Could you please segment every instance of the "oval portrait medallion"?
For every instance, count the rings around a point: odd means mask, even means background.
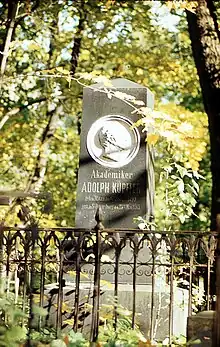
[[[105,167],[114,168],[119,168],[126,165],[134,159],[137,154],[139,150],[140,144],[140,135],[138,130],[130,119],[120,115],[107,115],[102,117],[93,123],[89,130],[87,137],[87,149],[90,155],[96,162]]]

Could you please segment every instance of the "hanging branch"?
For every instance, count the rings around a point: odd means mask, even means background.
[[[7,121],[13,116],[17,114],[28,107],[29,106],[34,104],[39,103],[46,100],[45,96],[44,98],[40,98],[35,100],[30,101],[27,105],[23,105],[15,107],[14,107],[10,110],[6,112],[0,121],[0,130],[1,130]]]

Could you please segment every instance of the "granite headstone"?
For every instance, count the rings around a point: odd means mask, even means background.
[[[103,223],[106,228],[136,228],[137,224],[133,224],[133,218],[140,216],[149,218],[153,213],[154,179],[152,154],[146,144],[146,134],[140,126],[136,127],[135,123],[140,119],[140,114],[135,113],[133,108],[124,101],[114,96],[110,98],[104,91],[105,86],[101,84],[96,84],[89,87],[85,87],[83,93],[83,108],[80,151],[76,214],[76,227],[83,228],[94,228],[94,216],[98,206],[102,207],[103,217]],[[154,96],[149,89],[126,79],[113,79],[111,88],[115,91],[119,91],[133,96],[144,103],[148,107],[153,108]]]

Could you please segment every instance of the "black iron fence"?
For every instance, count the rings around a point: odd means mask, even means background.
[[[128,230],[122,229],[104,229],[97,216],[97,224],[94,230],[82,230],[71,228],[51,228],[43,229],[34,225],[28,228],[4,228],[1,234],[0,245],[1,278],[7,278],[6,291],[14,293],[14,300],[18,302],[20,297],[23,311],[29,314],[28,321],[23,320],[22,324],[26,324],[31,332],[33,328],[39,330],[45,327],[54,327],[58,333],[68,326],[77,331],[83,331],[94,342],[97,338],[100,324],[111,318],[116,328],[120,316],[118,307],[124,307],[130,315],[132,328],[138,323],[146,337],[153,339],[163,339],[167,336],[171,340],[173,335],[186,332],[186,318],[197,311],[213,309],[215,304],[215,293],[214,258],[217,241],[216,233],[178,231],[174,233],[163,231]],[[45,308],[47,314],[35,316],[36,306]],[[108,308],[108,315],[102,312]]]

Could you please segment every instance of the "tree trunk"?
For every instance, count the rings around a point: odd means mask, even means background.
[[[193,54],[200,81],[205,111],[208,114],[211,151],[212,192],[211,221],[211,229],[216,231],[217,225],[217,220],[220,215],[220,162],[219,158],[220,152],[220,74],[220,45],[218,25],[214,4],[212,0],[198,0],[197,8],[195,13],[187,11],[187,16],[188,26],[192,47]]]
[[[44,182],[47,170],[48,164],[48,158],[51,142],[54,136],[55,130],[56,132],[59,116],[62,110],[62,106],[58,106],[55,110],[51,111],[47,110],[47,117],[48,121],[46,126],[43,132],[41,142],[41,149],[37,158],[36,163],[33,174],[25,190],[32,190],[36,192],[39,192]],[[82,39],[85,21],[86,16],[86,12],[84,12],[84,0],[82,2],[83,7],[79,11],[80,15],[79,22],[74,39],[72,51],[71,68],[71,75],[74,76],[76,69],[80,52],[81,41]],[[53,29],[51,32],[52,37],[51,38],[49,56],[48,65],[48,69],[53,68],[53,57],[55,42],[55,37],[58,33],[57,22],[59,21],[54,21],[53,25]],[[58,12],[57,15],[58,18]]]
[[[44,182],[48,164],[50,145],[51,145],[51,141],[57,128],[58,118],[59,120],[59,114],[61,107],[57,107],[56,109],[50,112],[47,112],[48,120],[47,124],[44,130],[42,135],[40,149],[36,162],[33,174],[26,187],[26,191],[30,190],[39,193]]]
[[[7,60],[9,52],[10,45],[12,38],[15,26],[16,12],[17,14],[18,5],[18,1],[8,1],[8,9],[7,28],[5,38],[3,46],[2,54],[0,56],[0,75],[4,75],[6,67]]]
[[[86,18],[87,14],[85,10],[84,4],[84,0],[81,0],[79,11],[79,21],[78,26],[76,32],[74,36],[73,45],[71,56],[71,73],[73,77],[75,74],[78,63],[79,54],[80,54],[81,43],[85,26]]]

